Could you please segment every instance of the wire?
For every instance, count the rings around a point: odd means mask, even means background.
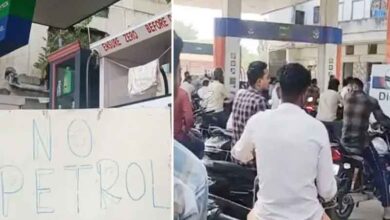
[[[93,56],[97,56],[98,58],[99,54],[96,52],[98,51],[93,50],[87,60],[86,67],[86,108],[89,108],[89,74],[90,62]]]

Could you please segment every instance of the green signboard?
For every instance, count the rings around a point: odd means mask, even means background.
[[[36,3],[36,0],[0,0],[0,56],[4,55],[27,44],[28,44],[32,22],[33,17]]]

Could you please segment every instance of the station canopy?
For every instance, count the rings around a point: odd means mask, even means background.
[[[241,0],[242,8],[242,13],[249,13],[262,14],[270,12],[274,10],[283,8],[298,4],[300,3],[307,2],[307,0]],[[223,0],[195,0],[197,1],[191,0],[175,0],[175,4],[184,6],[188,6],[204,8],[215,9],[221,9]]]
[[[120,0],[36,0],[36,6],[33,21],[35,23],[64,29],[77,23],[111,5],[119,1]]]

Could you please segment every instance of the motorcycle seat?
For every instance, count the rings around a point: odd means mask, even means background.
[[[256,169],[242,166],[238,164],[230,162],[224,161],[209,161],[206,164],[207,169],[214,172],[218,172],[225,173],[227,174],[232,173],[236,175],[241,175],[246,177],[255,178],[257,174],[257,173]]]

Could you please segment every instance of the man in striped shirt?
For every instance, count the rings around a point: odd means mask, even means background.
[[[270,80],[270,77],[267,68],[267,64],[263,62],[259,61],[255,61],[249,64],[248,71],[247,70],[249,88],[240,90],[239,91],[236,96],[233,105],[232,117],[233,121],[233,136],[232,147],[239,140],[249,118],[253,115],[260,111],[265,111],[267,107],[266,103],[266,99],[262,96],[262,92],[268,89]]]

